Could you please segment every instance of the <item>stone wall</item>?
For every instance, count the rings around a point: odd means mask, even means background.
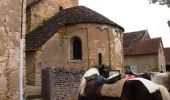
[[[20,38],[21,20],[20,14],[21,12],[21,0],[0,0],[0,40],[0,100],[18,100],[18,75],[19,57],[19,42]]]
[[[122,42],[122,33],[120,33],[116,32],[116,28],[113,28],[112,26],[101,24],[72,24],[74,25],[70,25],[66,26],[60,30],[52,37],[37,51],[36,52],[36,60],[35,65],[42,65],[44,66],[40,66],[40,68],[51,66],[73,66],[77,68],[89,68],[94,66],[99,63],[98,62],[98,54],[101,53],[102,55],[102,63],[108,65],[113,69],[117,70],[121,70],[123,63]],[[71,59],[71,45],[70,47],[71,42],[71,38],[73,37],[76,36],[80,38],[82,42],[82,58],[81,60],[77,60]],[[37,69],[39,66],[36,66]],[[42,64],[37,64],[40,63]]]
[[[77,100],[78,94],[78,90],[80,82],[80,80],[83,75],[85,71],[85,69],[80,69],[66,68],[62,67],[62,68],[57,67],[59,68],[50,69],[52,68],[47,68],[42,70],[42,89],[43,99],[48,100]]]
[[[125,61],[124,59],[125,63],[124,65],[126,66],[127,65],[132,66],[136,66],[138,71],[138,72],[151,71],[159,71],[158,56],[159,55],[154,54],[156,55],[152,54],[154,55],[142,55],[138,56],[140,55],[136,56],[125,56]]]
[[[162,43],[161,42],[159,49],[158,55],[158,59],[159,67],[158,66],[159,71],[161,71],[165,72],[166,70],[166,64],[164,52]]]
[[[26,69],[26,73],[27,85],[35,85],[35,70],[34,66],[35,60],[35,52],[33,51],[27,51],[26,56],[26,61],[30,61],[28,62],[26,62],[26,67],[27,65]]]

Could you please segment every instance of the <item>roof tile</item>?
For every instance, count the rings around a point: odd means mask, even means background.
[[[124,48],[123,46],[124,54],[125,56],[130,55],[141,55],[150,54],[154,54],[158,53],[158,52],[160,45],[161,41],[162,43],[162,39],[160,38],[152,38],[151,40],[149,36],[149,38],[145,38],[144,40],[145,33],[146,35],[146,30],[141,30],[143,31],[138,31],[134,32],[124,33],[123,42],[123,44]]]
[[[123,34],[123,44],[124,54],[127,55],[131,53],[132,51],[133,46],[137,44],[135,43],[139,43],[137,42],[141,41],[145,34],[146,30],[140,30],[142,31],[138,31],[126,33]]]
[[[160,44],[161,42],[161,38],[154,38],[152,39],[146,40],[138,42],[133,48],[133,50],[131,54],[135,55],[146,54],[157,54],[159,51]]]

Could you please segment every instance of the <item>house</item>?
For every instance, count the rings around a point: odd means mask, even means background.
[[[166,63],[166,71],[170,71],[170,48],[164,48],[165,57]]]
[[[152,71],[166,71],[165,64],[165,59],[163,47],[162,40],[161,38],[150,38],[149,34],[147,30],[143,30],[139,31],[126,33],[124,33],[123,41],[124,59],[124,65],[127,66],[131,66],[136,68],[137,70],[137,72]]]
[[[76,6],[70,8],[64,9],[58,12],[57,14],[50,18],[41,25],[30,32],[26,36],[26,54],[27,80],[27,84],[36,85],[41,85],[41,70],[47,67],[62,67],[69,68],[67,67],[74,68],[87,68],[94,67],[99,61],[99,57],[102,58],[102,64],[106,65],[111,69],[119,70],[122,71],[123,61],[123,34],[124,28],[112,21],[100,14],[84,6]]]

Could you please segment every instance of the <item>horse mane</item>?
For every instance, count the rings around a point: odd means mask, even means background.
[[[82,96],[84,96],[84,90],[86,85],[86,81],[84,77],[81,79],[81,82],[79,86],[79,94]]]

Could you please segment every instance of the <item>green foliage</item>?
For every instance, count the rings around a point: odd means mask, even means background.
[[[169,27],[170,27],[170,21],[167,22]]]
[[[167,5],[167,7],[170,7],[170,0],[149,0],[149,2],[153,4],[158,3],[161,5]]]
[[[166,6],[170,8],[170,0],[150,0],[148,1],[152,4],[159,3],[161,5],[168,5]],[[170,28],[170,21],[167,22],[167,23]]]

